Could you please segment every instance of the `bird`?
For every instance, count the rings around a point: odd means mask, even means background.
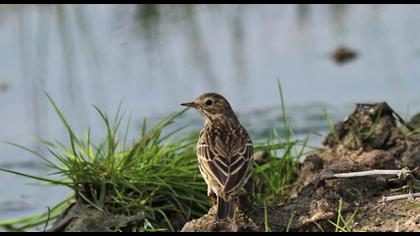
[[[217,93],[209,92],[202,95],[197,98],[192,102],[183,103],[180,105],[194,108],[203,116],[205,121],[204,126],[200,132],[197,144],[197,157],[199,170],[208,187],[207,190],[207,195],[212,199],[213,205],[217,205],[216,220],[222,220],[226,219],[231,220],[235,218],[236,207],[240,190],[248,181],[251,175],[253,168],[253,143],[246,129],[240,123],[226,98]]]

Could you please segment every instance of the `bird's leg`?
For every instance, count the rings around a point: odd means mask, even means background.
[[[212,190],[208,189],[208,195],[211,199],[213,203],[213,205],[217,205],[217,197],[216,195]]]

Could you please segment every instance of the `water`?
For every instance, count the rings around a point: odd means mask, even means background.
[[[227,97],[254,139],[263,138],[272,126],[281,127],[281,115],[277,81],[281,81],[290,118],[299,138],[311,132],[311,144],[319,146],[321,138],[329,131],[323,115],[324,108],[337,122],[352,111],[354,103],[386,101],[405,118],[420,110],[419,78],[420,74],[420,6],[396,5],[226,5],[164,5],[0,5],[0,139],[12,141],[45,152],[44,148],[34,141],[33,137],[66,141],[65,131],[43,92],[50,94],[78,133],[90,127],[96,137],[104,133],[99,118],[91,105],[95,104],[113,115],[121,101],[125,113],[132,115],[131,137],[136,137],[143,117],[155,120],[182,108],[178,104],[191,100],[207,91],[216,91]],[[0,220],[43,212],[69,194],[69,190],[59,187],[40,187],[31,180],[0,172]],[[34,156],[7,144],[0,143],[0,167],[46,176],[48,172]],[[339,45],[346,45],[357,51],[359,55],[354,61],[341,65],[335,64],[328,56]],[[193,129],[201,126],[200,118],[191,110],[178,121],[180,125],[192,122]]]

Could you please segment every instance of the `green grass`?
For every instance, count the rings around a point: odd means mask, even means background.
[[[357,210],[355,210],[351,216],[347,219],[342,215],[342,211],[343,203],[341,197],[339,200],[339,204],[337,212],[337,218],[336,222],[329,220],[327,221],[335,227],[334,231],[337,232],[353,232],[352,224],[355,216],[357,214]],[[311,222],[314,223],[321,232],[325,232],[321,225],[314,221]]]
[[[268,216],[267,207],[268,206],[264,205],[264,231],[267,232],[271,232],[271,230],[268,223]]]
[[[285,232],[289,232],[293,221],[294,216],[294,212],[289,219],[286,230]]]
[[[279,82],[280,103],[282,112],[283,133],[279,133],[279,131],[275,129],[271,130],[269,137],[263,143],[257,144],[257,151],[261,149],[268,151],[270,157],[267,162],[261,165],[257,165],[254,169],[252,176],[254,193],[253,194],[257,203],[264,204],[268,204],[277,202],[283,198],[286,192],[287,188],[297,176],[299,168],[299,160],[302,156],[308,140],[308,136],[302,141],[294,139],[294,133],[287,115],[282,89]]]
[[[339,207],[337,213],[337,218],[336,222],[331,222],[333,221],[328,220],[331,224],[335,226],[335,232],[352,232],[353,230],[351,225],[355,216],[357,212],[357,210],[355,210],[351,216],[347,219],[344,218],[342,214],[342,200],[340,197],[339,203]]]
[[[171,129],[171,124],[189,108],[170,115],[151,127],[144,122],[138,139],[129,143],[127,139],[129,130],[130,120],[129,118],[126,127],[122,127],[123,116],[119,108],[112,120],[102,109],[94,107],[103,122],[106,135],[98,141],[93,142],[90,129],[79,135],[73,130],[64,116],[51,97],[46,94],[68,134],[68,145],[56,141],[40,140],[48,151],[50,156],[45,156],[19,144],[11,144],[30,152],[43,161],[52,171],[49,177],[39,177],[0,168],[3,171],[55,185],[66,186],[74,190],[74,196],[70,197],[96,208],[101,211],[106,210],[114,214],[133,215],[141,213],[145,216],[144,222],[139,223],[136,227],[135,231],[175,231],[177,226],[172,224],[174,218],[181,224],[206,214],[212,203],[206,193],[207,187],[198,170],[195,149],[197,131],[176,140],[174,136],[182,129]],[[266,141],[255,142],[255,150],[267,150],[270,154],[269,162],[255,167],[251,180],[253,184],[264,183],[264,187],[261,191],[252,193],[257,204],[270,204],[282,198],[286,188],[296,177],[299,166],[298,162],[307,140],[302,142],[292,139],[293,132],[287,119],[281,86],[279,86],[285,131],[281,136],[275,129]],[[0,221],[0,228],[11,231],[23,231],[37,227],[44,227],[48,223],[50,227],[65,209],[67,200],[59,203],[48,212],[30,217]]]

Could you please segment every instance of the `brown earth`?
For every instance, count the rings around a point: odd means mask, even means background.
[[[386,202],[382,201],[383,196],[397,195],[407,193],[407,189],[402,188],[408,183],[394,176],[371,176],[323,180],[323,176],[333,173],[340,173],[362,171],[376,169],[401,169],[405,167],[409,168],[416,179],[420,176],[420,133],[412,132],[414,121],[407,124],[385,103],[371,104],[358,104],[354,112],[344,120],[335,125],[333,132],[327,136],[323,143],[327,147],[307,156],[301,167],[300,171],[289,198],[275,206],[268,207],[267,211],[268,219],[268,227],[273,231],[284,231],[288,229],[292,231],[335,231],[336,227],[331,222],[337,222],[340,198],[342,201],[341,216],[348,221],[354,212],[354,218],[349,223],[347,230],[360,231],[420,231],[420,198]],[[188,222],[181,231],[264,231],[264,211],[255,207],[252,211],[247,213],[247,218],[242,212],[235,222],[215,222],[213,208],[204,217]],[[409,128],[397,125],[397,119]]]

